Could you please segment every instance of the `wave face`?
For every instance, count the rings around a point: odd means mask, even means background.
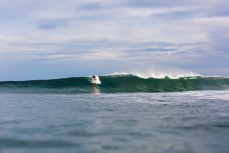
[[[17,92],[22,93],[20,92],[31,93],[85,93],[98,92],[107,93],[130,92],[177,92],[181,91],[204,90],[224,90],[229,89],[229,78],[215,77],[199,77],[201,76],[193,77],[183,77],[175,79],[171,79],[167,77],[163,78],[141,78],[137,76],[131,75],[113,75],[109,76],[101,76],[100,79],[102,84],[96,87],[92,86],[90,82],[90,77],[77,77],[61,79],[43,80],[21,81],[8,81],[0,82],[0,92]]]

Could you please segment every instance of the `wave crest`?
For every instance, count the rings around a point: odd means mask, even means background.
[[[159,79],[168,77],[169,78],[173,79],[177,79],[185,77],[192,77],[203,76],[201,75],[193,72],[185,71],[148,71],[144,72],[138,71],[132,71],[130,72],[115,72],[111,74],[109,74],[109,76],[116,75],[124,76],[131,75],[137,76],[137,77],[146,79],[149,78],[157,78]]]

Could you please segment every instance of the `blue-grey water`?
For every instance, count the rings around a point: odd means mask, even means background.
[[[24,94],[0,93],[0,153],[77,153],[146,153],[229,153],[229,90],[225,91],[198,91],[184,92],[162,93],[143,93],[89,94]]]

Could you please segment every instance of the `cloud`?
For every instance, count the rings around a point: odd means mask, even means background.
[[[55,20],[51,21],[43,22],[39,25],[38,24],[38,29],[46,30],[55,28],[59,28],[60,27],[69,25],[71,23],[67,20]]]
[[[142,65],[142,67],[149,65],[159,65],[186,68],[191,69],[210,74],[209,67],[214,67],[214,72],[219,67],[218,73],[220,69],[225,69],[229,66],[227,53],[229,49],[227,43],[229,39],[228,3],[223,0],[184,1],[176,0],[167,1],[151,0],[119,0],[115,1],[99,0],[84,1],[82,0],[65,0],[67,1],[53,0],[49,1],[43,0],[37,1],[33,0],[5,1],[0,0],[1,4],[0,9],[0,26],[1,30],[0,37],[0,61],[7,63],[8,69],[15,69],[14,62],[16,58],[19,63],[25,61],[32,64],[38,65],[44,62],[51,72],[50,63],[54,63],[63,67],[76,64],[84,65],[91,72],[89,62],[96,63],[105,73],[107,66],[105,65],[110,65],[110,69],[126,67],[133,65]],[[213,61],[216,64],[206,64]],[[67,73],[74,70],[72,67]],[[1,70],[0,74],[7,70]],[[41,68],[46,68],[43,64]],[[229,71],[224,71],[225,75]],[[82,72],[86,74],[86,70]]]
[[[196,7],[200,5],[211,5],[216,3],[220,1],[215,0],[211,0],[207,1],[207,0],[200,1],[196,0],[190,1],[171,0],[169,1],[153,0],[144,0],[140,1],[136,0],[128,0],[124,1],[124,3],[126,6],[133,7],[149,7],[153,8],[170,7]]]

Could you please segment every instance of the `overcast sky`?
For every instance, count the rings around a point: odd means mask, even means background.
[[[185,70],[204,75],[212,75],[229,76],[229,1],[225,0],[194,0],[190,1],[180,0],[169,0],[165,1],[161,0],[0,0],[0,80],[17,80],[40,79],[46,79],[66,77],[87,76],[94,74],[102,75],[114,72],[131,71],[138,71],[138,69],[150,71],[159,71],[160,69],[173,70],[177,69],[181,70]]]

